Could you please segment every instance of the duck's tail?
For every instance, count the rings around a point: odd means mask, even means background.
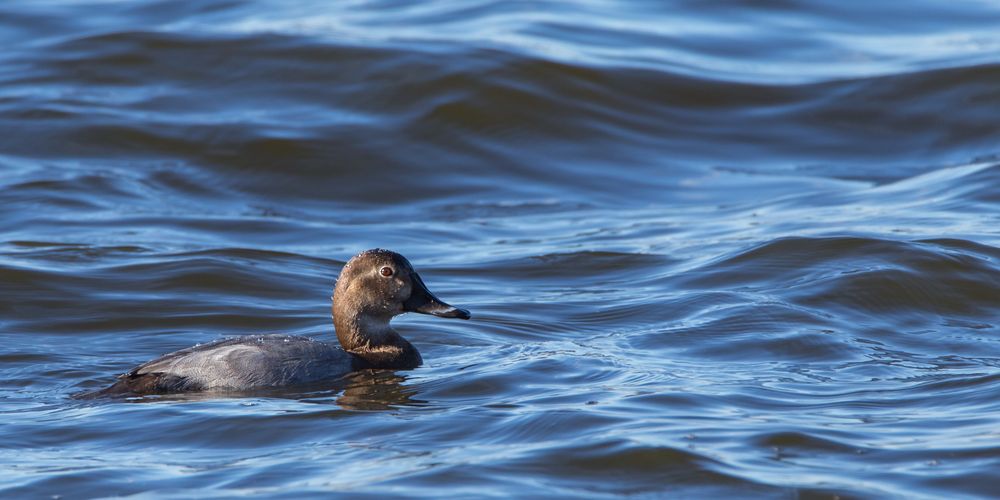
[[[129,388],[125,375],[122,375],[118,381],[110,386],[99,390],[82,392],[71,395],[71,398],[79,400],[90,400],[106,398],[115,398],[135,395]]]
[[[106,398],[121,398],[134,396],[180,392],[192,390],[191,384],[186,378],[160,373],[139,373],[131,372],[119,376],[118,380],[110,386],[101,390],[78,393],[70,396],[74,399],[87,400]]]

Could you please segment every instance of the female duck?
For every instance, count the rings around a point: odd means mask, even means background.
[[[470,312],[443,303],[429,291],[411,265],[402,255],[388,250],[374,249],[359,253],[345,265],[335,286],[332,309],[335,329],[340,346],[299,336],[277,335],[254,335],[224,339],[174,352],[143,364],[120,376],[115,384],[92,395],[156,394],[196,391],[219,390],[239,391],[258,388],[288,386],[332,379],[349,372],[362,369],[413,369],[423,362],[416,348],[391,328],[390,319],[406,312],[416,312],[450,318],[470,319]]]

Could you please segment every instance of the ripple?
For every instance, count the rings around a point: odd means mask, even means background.
[[[0,4],[0,231],[0,436],[18,455],[0,462],[1,496],[55,496],[92,491],[113,496],[441,496],[442,487],[457,496],[934,497],[991,496],[998,467],[998,240],[997,8],[981,2],[854,5],[797,1],[686,1],[658,4],[398,1],[318,3],[147,0],[142,2],[8,2]],[[408,256],[434,291],[475,313],[467,323],[409,314],[393,323],[424,354],[425,366],[406,372],[361,372],[313,387],[239,394],[154,397],[112,402],[70,398],[153,356],[227,335],[279,332],[331,339],[329,291],[344,260],[366,247],[394,248]]]

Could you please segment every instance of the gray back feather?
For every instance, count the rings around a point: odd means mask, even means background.
[[[258,387],[293,385],[335,378],[353,370],[354,358],[337,345],[313,340],[307,337],[282,335],[251,335],[224,339],[170,353],[137,367],[128,376],[152,374],[163,377],[183,377],[187,385],[203,389],[219,389],[240,390]]]

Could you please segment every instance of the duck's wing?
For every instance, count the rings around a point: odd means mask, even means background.
[[[101,392],[105,395],[122,394],[156,394],[212,390],[245,390],[264,387],[275,387],[305,383],[334,377],[352,370],[354,357],[334,345],[299,336],[277,335],[255,335],[222,339],[173,352],[147,362],[120,376],[118,382]]]

